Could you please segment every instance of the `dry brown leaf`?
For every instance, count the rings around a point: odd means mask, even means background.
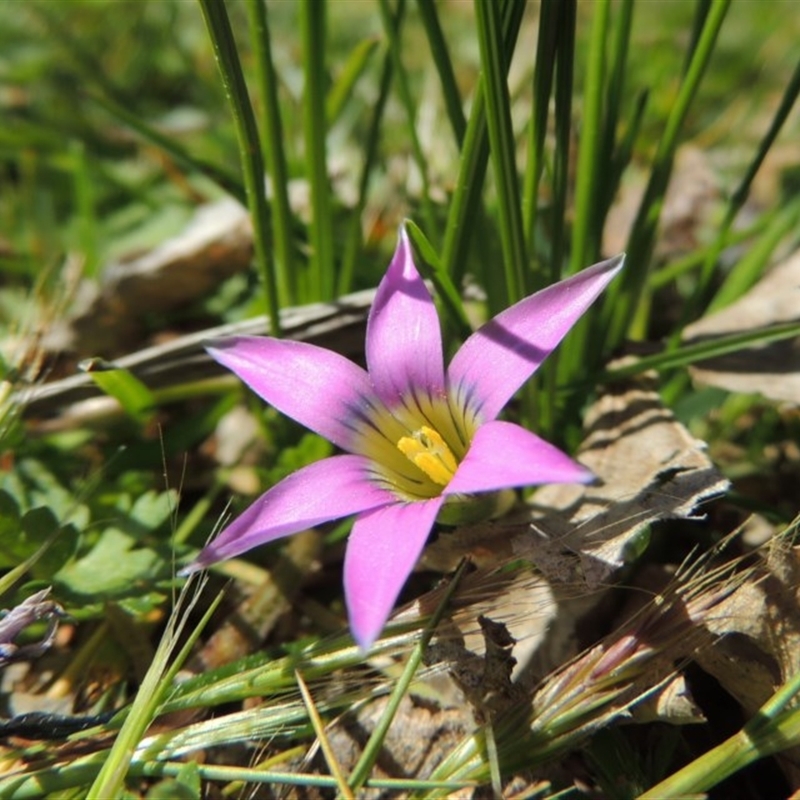
[[[755,569],[751,579],[745,582],[700,621],[715,639],[714,647],[702,649],[694,655],[698,663],[721,683],[729,693],[739,701],[748,715],[754,714],[779,686],[800,671],[800,547],[788,547],[779,536],[770,544],[766,556]]]
[[[628,383],[610,387],[589,410],[585,419],[586,437],[575,458],[594,472],[598,479],[595,485],[558,484],[544,486],[535,493],[529,508],[513,517],[444,533],[425,551],[423,563],[430,568],[452,570],[456,559],[468,553],[482,567],[520,556],[531,560],[551,583],[582,587],[584,591],[601,588],[637,548],[639,536],[654,521],[675,518],[692,519],[698,505],[723,493],[729,485],[707,457],[704,444],[693,438],[664,405],[646,378],[633,385]]]
[[[249,213],[241,204],[231,198],[226,198],[198,208],[186,227],[177,235],[149,252],[108,265],[104,270],[102,285],[83,284],[79,309],[66,326],[48,337],[51,349],[68,350],[87,355],[115,356],[140,342],[143,309],[149,312],[163,312],[195,301],[206,296],[223,280],[248,267],[252,256],[252,231]]]
[[[707,720],[693,698],[683,675],[678,673],[671,678],[651,696],[634,706],[631,712],[632,719],[639,723],[658,721],[679,725],[703,723]]]
[[[704,236],[703,227],[712,217],[720,201],[719,182],[705,152],[692,145],[684,145],[678,150],[660,218],[660,231],[656,254],[657,258],[669,258],[693,250],[702,243]],[[645,190],[647,175],[643,170],[638,173],[629,171],[607,218],[603,234],[603,251],[610,253],[623,252],[626,248],[629,234]]]
[[[449,572],[464,554],[485,569],[519,558],[530,560],[538,572],[510,583],[494,596],[494,609],[479,611],[505,624],[521,645],[513,651],[521,666],[517,676],[533,681],[577,652],[580,646],[576,632],[578,619],[600,602],[602,591],[613,582],[617,570],[637,552],[648,527],[655,521],[675,518],[692,519],[699,504],[724,492],[729,485],[707,457],[703,443],[694,439],[663,404],[646,377],[636,383],[611,387],[590,409],[585,420],[587,435],[576,457],[599,477],[596,485],[549,485],[537,490],[530,505],[512,517],[439,534],[423,555],[422,566]]]
[[[417,702],[407,694],[401,702],[381,748],[381,753],[372,774],[373,778],[424,778],[429,776],[436,767],[472,729],[471,719],[465,727],[465,716],[460,708],[441,709]],[[352,771],[370,735],[385,713],[387,698],[378,699],[343,716],[328,732],[329,740],[344,773]]]
[[[529,529],[513,540],[514,553],[530,557],[551,581],[584,583],[587,589],[600,588],[640,548],[639,535],[654,521],[677,518],[692,519],[699,504],[723,493],[729,485],[707,456],[704,443],[697,441],[663,404],[647,377],[637,383],[612,386],[588,411],[585,422],[587,434],[576,458],[596,474],[600,482],[595,486],[549,485],[536,492],[532,501],[539,515]]]
[[[757,393],[774,400],[800,403],[800,337],[749,348],[702,362],[690,368],[690,373],[697,382],[737,392]],[[800,321],[800,249],[782,263],[776,266],[748,292],[737,301],[718,312],[703,318],[685,329],[684,340],[689,344],[736,332],[743,332],[781,323]]]
[[[269,319],[265,314],[256,317],[186,334],[166,342],[142,349],[114,360],[116,366],[129,370],[151,388],[175,385],[181,382],[204,379],[227,373],[205,351],[203,346],[211,339],[240,335],[263,335],[270,331]],[[366,318],[374,297],[374,290],[362,290],[331,301],[288,308],[281,311],[281,325],[284,337],[321,345],[354,359],[362,358]],[[83,406],[100,400],[103,405],[118,405],[112,399],[102,395],[88,374],[82,373],[20,391],[15,398],[29,417],[49,415],[65,407],[63,415],[71,418],[73,423],[92,412]]]

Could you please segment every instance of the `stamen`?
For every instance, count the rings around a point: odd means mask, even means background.
[[[423,426],[409,437],[405,436],[400,438],[397,443],[397,448],[414,464],[428,476],[431,480],[440,485],[445,486],[450,482],[458,466],[456,459],[448,446],[437,431],[427,426]]]

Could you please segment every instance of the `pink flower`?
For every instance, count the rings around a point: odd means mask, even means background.
[[[214,342],[207,348],[214,358],[234,372],[267,402],[346,451],[298,470],[265,493],[227,527],[200,554],[187,571],[193,571],[296,532],[351,514],[357,514],[347,545],[344,567],[344,588],[353,636],[362,648],[368,648],[379,635],[424,546],[436,518],[474,495],[519,486],[556,482],[588,482],[591,472],[521,426],[496,419],[503,407],[557,345],[622,266],[622,256],[598,264],[529,297],[501,313],[470,336],[445,370],[440,326],[434,303],[414,264],[407,235],[401,229],[398,248],[379,287],[368,320],[366,339],[367,371],[338,354],[310,344],[264,337],[236,337]]]

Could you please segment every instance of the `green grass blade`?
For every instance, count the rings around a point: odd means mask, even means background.
[[[707,297],[714,278],[723,241],[748,197],[751,185],[767,154],[772,146],[795,103],[800,92],[800,62],[798,62],[769,127],[759,144],[755,154],[739,184],[732,194],[717,239],[717,248],[709,252],[701,274],[700,285],[688,302],[683,317],[684,324],[696,316]],[[713,298],[709,310],[718,308],[735,297],[731,292],[736,291],[729,288],[721,298],[719,293]],[[730,275],[725,284],[730,285]]]
[[[89,93],[88,98],[117,120],[138,134],[145,140],[171,157],[176,163],[189,170],[205,176],[243,204],[247,205],[247,193],[240,178],[235,174],[196,157],[176,141],[165,135],[143,121],[137,113],[128,109],[110,97]]]
[[[646,94],[640,93],[635,104],[633,118],[618,149],[616,144],[620,110],[625,92],[627,61],[632,25],[634,0],[622,0],[615,15],[610,57],[611,61],[606,88],[602,141],[599,152],[605,166],[601,182],[597,183],[594,210],[596,217],[594,238],[595,250],[593,255],[598,255],[602,232],[606,217],[617,191],[622,173],[630,158],[634,141],[640,127]]]
[[[269,234],[269,212],[265,195],[263,158],[254,115],[245,83],[225,3],[220,0],[198,0],[204,17],[227,98],[229,102],[236,129],[248,204],[252,217],[256,263],[261,275],[267,310],[270,317],[270,325],[273,335],[280,335],[279,311],[276,274],[271,257],[271,244]]]
[[[309,279],[303,302],[332,299],[335,285],[333,220],[331,190],[327,168],[327,158],[325,102],[326,95],[325,52],[326,4],[313,0],[304,0],[300,5],[300,33],[303,46],[304,84],[303,101],[303,110],[305,153],[308,165],[307,175],[311,191],[312,220],[310,230],[311,257]]]
[[[479,83],[473,101],[460,159],[459,172],[449,210],[442,253],[442,265],[457,284],[463,276],[466,268],[473,234],[480,216],[481,197],[489,155],[485,99],[482,83]],[[507,0],[503,5],[503,49],[505,53],[513,52],[526,3],[516,0]]]
[[[366,203],[369,184],[377,158],[381,126],[393,76],[393,62],[391,56],[387,51],[384,56],[378,91],[364,145],[363,162],[359,182],[358,199],[350,219],[348,232],[337,283],[337,294],[342,295],[352,291],[357,261],[362,251],[363,240],[362,229],[362,216]],[[398,16],[402,15],[406,4],[400,2],[397,12]]]
[[[776,139],[794,106],[800,93],[800,61],[798,61],[770,125],[759,145],[753,159],[739,184],[732,194],[730,202],[731,210],[728,215],[733,219],[743,207],[748,196],[752,182]]]
[[[460,338],[465,339],[472,331],[458,291],[444,268],[433,247],[420,229],[411,220],[406,220],[404,224],[410,240],[419,257],[416,263],[424,276],[433,282],[447,315]]]
[[[379,757],[385,737],[403,698],[406,694],[421,663],[425,651],[469,563],[468,559],[463,559],[446,589],[439,604],[410,655],[401,675],[394,688],[384,711],[349,778],[349,785],[355,792],[363,787],[373,766]]]
[[[78,366],[81,371],[85,372],[104,393],[116,399],[128,416],[143,424],[150,419],[156,408],[155,396],[148,387],[128,370],[119,368],[98,358],[92,358],[81,362]]]
[[[555,101],[555,149],[553,161],[553,178],[551,220],[551,246],[549,284],[556,281],[562,276],[567,227],[566,214],[572,147],[571,135],[573,88],[573,74],[575,54],[576,0],[567,0],[559,4],[558,36],[554,93]]]
[[[128,769],[136,747],[155,716],[159,704],[166,693],[171,687],[172,680],[222,599],[222,594],[218,595],[209,607],[173,662],[168,663],[192,609],[199,597],[199,591],[184,609],[180,602],[174,610],[151,663],[137,693],[136,697],[102,766],[87,795],[90,800],[120,796]]]
[[[686,366],[697,362],[731,353],[750,346],[757,346],[792,338],[800,335],[800,322],[791,322],[758,329],[724,335],[695,343],[683,345],[675,349],[668,349],[654,355],[643,357],[632,363],[606,370],[598,379],[599,382],[607,382],[629,377],[652,369],[662,371]]]
[[[419,171],[422,185],[422,211],[429,230],[436,230],[437,226],[436,216],[430,194],[429,168],[417,134],[416,117],[416,107],[409,84],[407,73],[402,60],[402,47],[399,28],[396,15],[392,14],[389,0],[378,0],[378,4],[384,31],[393,63],[394,82],[400,102],[404,110],[407,124],[406,129],[409,139],[413,159]]]
[[[610,162],[610,153],[601,151],[605,143],[603,135],[603,99],[605,80],[605,49],[608,36],[610,0],[596,0],[592,6],[593,17],[583,95],[583,108],[576,174],[575,203],[568,273],[573,274],[596,260],[602,221],[597,219],[596,210],[597,186],[607,178],[601,170]]]
[[[417,6],[429,43],[435,67],[439,76],[447,115],[457,143],[461,149],[466,133],[466,120],[452,62],[449,54],[440,23],[434,0],[418,0]]]
[[[496,3],[475,0],[475,12],[481,57],[482,78],[486,105],[490,152],[498,196],[499,225],[508,305],[515,303],[526,295],[527,254],[520,202],[519,182],[515,159],[516,149],[511,119],[507,72],[510,55],[504,48],[499,7]]]
[[[759,240],[741,260],[734,266],[717,292],[708,308],[707,313],[713,313],[736,300],[758,281],[773,252],[786,236],[797,230],[800,219],[800,201],[796,201],[778,212]]]
[[[558,5],[555,82],[554,87],[555,107],[554,111],[555,147],[553,159],[552,200],[550,217],[551,245],[547,283],[553,283],[561,279],[567,236],[567,200],[569,192],[570,170],[572,155],[571,127],[572,123],[573,71],[575,55],[576,5],[575,0],[562,0]],[[539,430],[548,438],[553,436],[556,419],[556,387],[559,372],[563,367],[562,356],[570,355],[558,350],[546,362],[540,378],[532,385],[535,391],[539,390],[538,417]],[[576,349],[569,352],[580,356],[580,352]],[[532,397],[530,403],[531,410],[534,402]]]
[[[694,269],[700,269],[708,256],[709,250],[718,246],[716,242],[706,247],[699,248],[678,259],[663,266],[648,276],[648,287],[649,291],[655,291],[673,282],[680,276]],[[778,212],[771,210],[757,219],[753,224],[740,230],[728,231],[722,240],[722,248],[736,245],[747,241],[753,237],[764,232],[772,223]]]
[[[685,77],[669,115],[653,161],[652,171],[636,216],[626,249],[628,256],[627,262],[629,266],[618,283],[610,287],[603,308],[605,339],[605,349],[610,349],[618,345],[629,331],[632,317],[642,299],[659,222],[661,206],[670,176],[681,129],[714,50],[717,37],[730,4],[730,0],[712,0],[711,7]],[[647,311],[639,315],[637,328],[629,333],[640,335],[646,323]]]
[[[686,797],[698,795],[712,788],[725,779],[757,760],[771,754],[796,747],[800,739],[800,709],[785,707],[800,694],[800,675],[795,675],[766,703],[740,731],[639,796],[638,800],[655,800],[668,797]]]
[[[55,797],[55,792],[65,792],[85,785],[97,774],[99,761],[105,756],[104,751],[56,768],[42,769],[22,776],[16,775],[0,778],[0,796],[12,800],[41,800],[42,796]],[[323,775],[211,764],[196,764],[197,774],[204,781],[228,784],[234,783],[291,787],[317,787],[335,790],[337,786],[335,778]],[[379,778],[368,781],[364,788],[397,793],[413,792],[419,797],[424,792],[459,792],[474,786],[472,781],[459,781]],[[133,778],[161,778],[178,776],[187,766],[186,762],[158,761],[133,761],[128,774]],[[71,794],[62,796],[76,797],[84,795]]]
[[[597,205],[597,215],[604,225],[620,184],[624,171],[629,164],[633,154],[634,145],[640,132],[649,95],[647,89],[639,92],[634,103],[634,109],[625,131],[616,147],[610,145],[611,161],[607,174],[607,184],[599,187],[600,195]],[[602,237],[602,229],[597,237],[599,242]]]
[[[688,72],[707,20],[708,15],[711,9],[712,0],[696,0],[695,5],[695,11],[689,43],[686,49],[684,65],[682,71],[684,75]]]
[[[543,170],[544,148],[555,64],[558,35],[559,8],[558,0],[543,0],[540,9],[539,26],[533,80],[533,107],[529,127],[528,155],[524,182],[523,199],[523,211],[528,239],[528,249],[534,259],[536,255],[536,231],[540,181]],[[531,285],[537,288],[534,281]]]
[[[351,52],[345,62],[337,78],[326,97],[326,116],[328,127],[333,126],[341,116],[342,112],[351,96],[355,85],[366,69],[370,61],[380,44],[378,38],[369,38],[360,42]]]
[[[274,243],[276,284],[279,303],[283,306],[298,303],[295,281],[295,258],[293,244],[294,221],[289,202],[288,191],[289,174],[284,147],[284,139],[278,95],[278,79],[273,61],[266,3],[262,0],[247,0],[245,7],[247,13],[255,62],[256,83],[260,102],[262,147],[271,180],[272,235]]]

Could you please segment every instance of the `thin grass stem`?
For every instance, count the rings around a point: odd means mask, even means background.
[[[379,756],[385,737],[403,698],[406,694],[422,661],[424,653],[438,625],[448,606],[450,600],[459,584],[469,562],[465,558],[456,570],[436,609],[414,648],[390,696],[383,714],[374,730],[350,776],[349,785],[355,793],[363,787],[373,766]]]
[[[337,789],[340,796],[347,800],[354,800],[354,795],[345,779],[334,750],[328,738],[323,721],[314,703],[312,695],[299,670],[295,670],[295,677],[315,732],[332,775],[336,781]]]
[[[669,180],[682,126],[712,56],[717,38],[730,4],[730,0],[713,0],[683,82],[666,121],[665,128],[658,145],[649,179],[635,219],[626,249],[629,267],[625,272],[622,280],[609,288],[603,308],[603,338],[596,347],[600,352],[617,346],[627,334],[640,337],[646,327],[648,313],[647,304],[638,309],[644,293],[664,196]],[[634,312],[638,312],[635,324],[630,323]]]
[[[289,175],[284,148],[284,139],[278,95],[278,80],[272,55],[266,3],[262,0],[246,0],[245,8],[248,16],[252,48],[255,58],[255,75],[261,113],[261,145],[271,181],[272,238],[274,242],[276,283],[279,303],[283,306],[298,304],[293,245],[293,216],[289,202],[288,191]]]
[[[577,163],[574,212],[568,273],[573,274],[594,261],[598,247],[598,230],[600,226],[595,210],[599,185],[604,177],[601,170],[609,161],[610,153],[601,151],[605,143],[603,133],[603,102],[605,78],[605,52],[609,23],[610,0],[597,0],[592,6],[593,17],[583,95],[583,107]]]
[[[262,280],[266,306],[270,319],[271,332],[276,336],[280,335],[279,307],[275,269],[271,257],[271,247],[269,229],[269,211],[265,194],[263,158],[254,114],[247,90],[225,4],[219,0],[198,0],[204,17],[227,98],[231,108],[236,130],[248,204],[251,213],[253,225],[255,258]]]
[[[555,64],[558,35],[559,8],[557,0],[543,0],[540,9],[536,62],[534,67],[533,84],[533,108],[529,126],[528,156],[524,182],[523,199],[523,211],[528,240],[528,250],[535,260],[536,254],[536,231],[540,184],[544,163],[544,148]],[[535,276],[530,285],[539,289]],[[539,284],[544,285],[543,279]]]
[[[472,104],[459,163],[459,172],[450,205],[442,250],[442,263],[445,270],[457,285],[462,279],[468,262],[469,250],[480,215],[481,197],[489,155],[486,115],[485,94],[482,82],[479,82]],[[502,23],[504,52],[513,52],[525,7],[524,0],[507,0],[503,5],[503,19]],[[486,287],[489,296],[489,306],[493,310],[492,282],[487,282]]]
[[[693,363],[735,352],[746,347],[762,345],[787,339],[800,335],[800,322],[790,322],[759,329],[729,334],[690,344],[683,345],[676,349],[668,349],[654,355],[643,357],[629,364],[611,368],[602,373],[597,379],[601,383],[619,380],[653,369],[661,371],[686,366]]]
[[[392,13],[388,0],[379,0],[378,5],[384,30],[393,64],[395,88],[406,116],[407,130],[413,160],[419,172],[422,189],[422,210],[428,229],[432,231],[437,229],[436,216],[430,193],[429,168],[416,130],[416,113],[415,106],[402,58],[402,48],[398,16]]]
[[[498,196],[499,226],[508,306],[526,296],[527,254],[520,200],[519,184],[515,156],[516,151],[511,119],[507,75],[509,57],[504,47],[499,7],[495,3],[475,0],[475,13],[480,51],[490,150]]]
[[[795,675],[767,702],[739,732],[693,761],[639,796],[637,800],[658,800],[669,797],[685,797],[705,792],[733,774],[761,758],[796,746],[800,738],[800,710],[788,707],[800,692],[800,675]]]
[[[779,211],[758,241],[743,258],[739,260],[729,273],[709,305],[707,313],[713,313],[735,301],[757,282],[774,251],[785,238],[795,232],[800,221],[800,202],[796,201]]]
[[[333,221],[331,191],[327,167],[326,118],[325,52],[326,4],[314,0],[304,0],[300,5],[300,35],[303,46],[304,83],[303,110],[305,153],[308,166],[307,175],[311,192],[312,218],[310,228],[311,257],[307,283],[303,298],[304,302],[332,299],[335,285]]]
[[[221,593],[213,601],[171,665],[169,661],[175,646],[189,617],[189,613],[199,597],[199,591],[184,609],[179,603],[174,610],[151,663],[115,740],[87,795],[90,800],[119,796],[135,750],[155,715],[162,698],[171,687],[172,680],[222,599]],[[183,589],[184,596],[192,584],[188,582]]]
[[[695,317],[708,296],[726,236],[747,199],[753,181],[765,158],[783,126],[800,93],[800,63],[799,61],[784,93],[780,104],[745,173],[730,198],[725,215],[715,242],[716,247],[709,251],[701,272],[699,285],[687,303],[681,320],[685,323]],[[736,284],[729,275],[720,291],[712,298],[708,311],[713,311],[732,301],[735,297]]]
[[[552,205],[550,217],[551,237],[551,250],[549,260],[548,283],[554,283],[561,278],[563,268],[567,234],[566,212],[570,173],[573,82],[573,71],[575,52],[576,0],[563,0],[558,5],[557,37],[554,93],[555,103],[554,117],[555,135],[555,148],[553,160]],[[556,418],[556,393],[562,350],[557,350],[547,361],[541,374],[539,398],[539,428],[546,437],[551,438],[555,430]]]
[[[466,129],[466,120],[451,58],[449,54],[440,23],[434,0],[418,0],[417,6],[429,43],[434,64],[440,79],[446,112],[457,143],[460,150],[463,145]]]
[[[338,278],[337,292],[340,296],[352,291],[357,259],[361,252],[363,243],[362,226],[362,217],[366,202],[369,183],[377,158],[380,132],[393,75],[393,64],[391,55],[387,52],[384,56],[378,91],[364,145],[363,164],[359,180],[358,200],[352,214]],[[399,25],[401,16],[404,12],[405,2],[402,0],[398,5],[396,13],[396,24]]]

